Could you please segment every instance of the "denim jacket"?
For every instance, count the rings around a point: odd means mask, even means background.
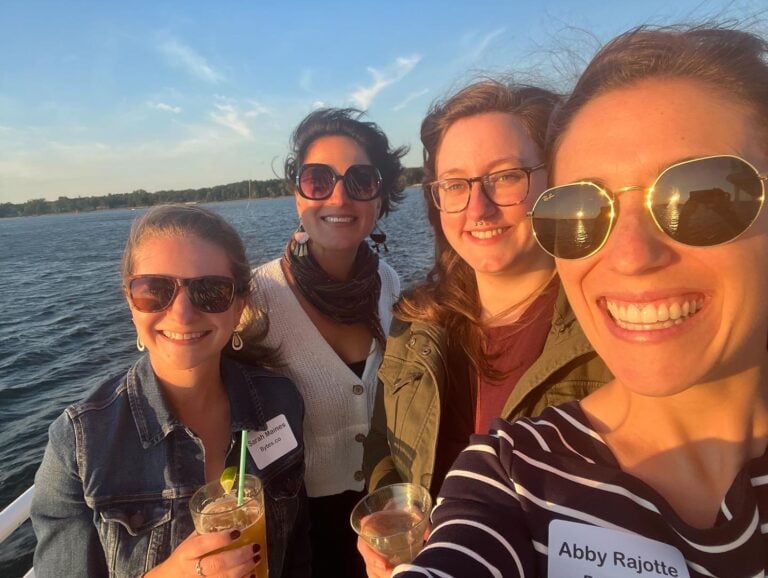
[[[38,543],[33,560],[37,577],[84,576],[138,577],[163,561],[194,529],[188,503],[195,490],[205,484],[204,449],[201,440],[170,413],[147,356],[143,357],[125,374],[107,381],[92,391],[84,401],[71,405],[50,427],[48,444],[37,475],[31,517]],[[221,370],[230,401],[232,439],[226,465],[238,464],[240,430],[263,431],[271,418],[284,414],[299,446],[259,469],[249,454],[246,470],[263,480],[267,520],[268,563],[271,577],[310,576],[306,494],[303,485],[303,401],[291,380],[222,357]]]

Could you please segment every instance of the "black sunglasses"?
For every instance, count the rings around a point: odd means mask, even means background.
[[[646,190],[646,204],[657,227],[675,241],[689,246],[704,247],[719,245],[734,240],[750,227],[757,217],[764,203],[764,183],[768,177],[762,175],[748,162],[736,156],[721,155],[688,160],[673,165],[663,170],[649,188],[630,186],[612,192],[597,184],[585,181],[558,186],[543,191],[529,214],[534,234],[540,246],[549,254],[559,259],[579,259],[588,257],[600,250],[607,240],[618,216],[619,205],[617,195],[632,190]]]
[[[323,200],[329,198],[332,194],[337,182],[343,179],[345,192],[351,199],[359,201],[371,201],[380,196],[382,178],[377,168],[371,165],[360,164],[350,166],[343,175],[337,175],[332,167],[324,164],[310,163],[301,166],[296,177],[296,186],[300,195],[309,200]]]
[[[198,310],[205,313],[221,313],[227,311],[233,303],[235,294],[235,283],[232,278],[221,276],[206,276],[187,279],[161,275],[140,275],[130,277],[126,286],[126,290],[131,303],[137,310],[147,313],[155,313],[160,312],[170,307],[177,295],[180,287],[186,287],[187,295],[192,305]]]

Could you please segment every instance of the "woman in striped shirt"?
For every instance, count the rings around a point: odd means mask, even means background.
[[[625,33],[604,47],[586,69],[568,100],[552,120],[548,145],[553,188],[544,191],[531,212],[533,227],[541,246],[554,257],[568,297],[588,338],[616,379],[582,401],[546,410],[540,417],[510,424],[497,419],[489,436],[476,436],[448,473],[435,509],[429,542],[413,564],[396,568],[397,578],[421,576],[537,576],[590,578],[680,576],[741,578],[764,576],[768,570],[768,298],[768,212],[763,207],[768,167],[768,42],[754,34],[722,28],[638,29]]]

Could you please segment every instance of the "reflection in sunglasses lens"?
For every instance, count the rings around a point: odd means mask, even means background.
[[[330,167],[322,165],[306,166],[302,171],[300,177],[300,183],[301,191],[307,196],[311,198],[323,198],[327,196],[335,183],[334,174]]]
[[[651,211],[659,226],[672,238],[682,243],[693,246],[713,246],[733,240],[749,227],[760,211],[762,192],[761,181],[753,168],[742,160],[734,157],[715,157],[695,160],[669,168],[660,175],[654,188]]]
[[[186,287],[187,295],[192,305],[198,310],[208,313],[220,313],[229,309],[234,297],[234,284],[232,280],[226,277],[208,276],[182,282]],[[133,304],[139,311],[150,313],[159,312],[169,307],[176,294],[177,282],[173,277],[155,276],[136,277],[130,281],[129,288],[130,297]]]
[[[353,198],[362,200],[374,197],[378,191],[378,180],[374,167],[365,165],[356,165],[349,168],[345,176],[345,186],[350,196]]]
[[[534,230],[541,245],[549,252],[559,258],[570,259],[582,258],[596,251],[604,241],[612,223],[612,212],[609,200],[594,184],[574,184],[559,187],[548,192],[537,201],[534,211]]]
[[[167,306],[173,297],[175,290],[175,284],[173,280],[161,277],[141,277],[132,280],[129,287],[131,298],[136,308],[145,312],[155,312],[161,310]]]
[[[233,287],[230,281],[213,278],[200,278],[189,283],[188,292],[190,299],[194,306],[202,311],[210,313],[219,313],[227,310],[231,303],[233,295]]]

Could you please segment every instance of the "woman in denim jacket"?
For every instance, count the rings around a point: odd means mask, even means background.
[[[291,380],[221,357],[222,349],[243,347],[242,333],[263,333],[263,320],[249,301],[250,270],[243,245],[236,231],[218,215],[197,207],[164,206],[151,209],[133,225],[123,258],[123,285],[137,331],[137,347],[148,352],[126,373],[102,383],[81,402],[72,405],[52,424],[43,461],[37,475],[31,520],[38,540],[34,561],[36,576],[138,576],[229,577],[252,576],[263,555],[255,544],[216,554],[207,554],[230,543],[240,535],[237,530],[201,535],[195,533],[188,505],[192,495],[202,484],[219,478],[224,468],[238,463],[240,431],[261,432],[281,425],[282,439],[255,461],[249,454],[245,471],[257,475],[264,485],[270,577],[309,576],[307,504],[303,484],[303,402]],[[250,358],[269,359],[265,349]],[[246,340],[258,345],[258,335]]]

